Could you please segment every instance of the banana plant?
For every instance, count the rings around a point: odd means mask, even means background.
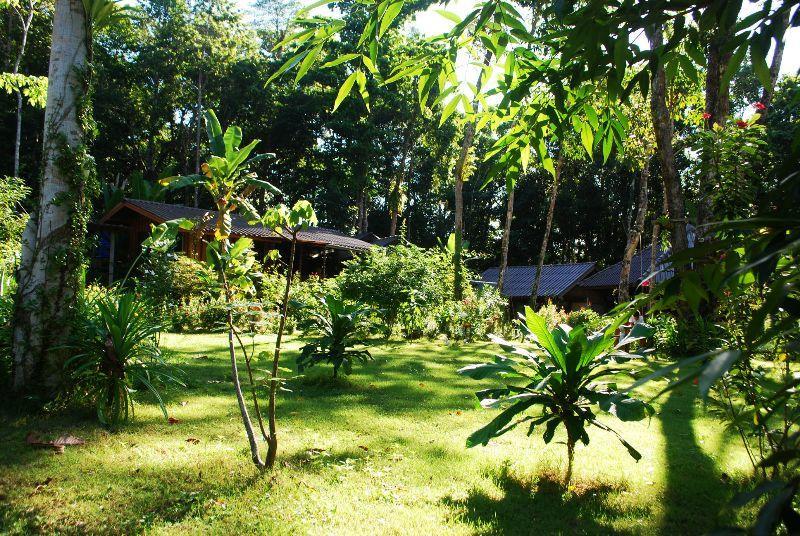
[[[610,321],[605,329],[591,334],[582,327],[572,328],[562,324],[548,331],[546,320],[526,305],[524,315],[520,315],[519,327],[533,345],[513,343],[495,336],[489,337],[504,350],[491,362],[468,365],[457,372],[475,379],[499,379],[502,385],[478,391],[476,395],[484,408],[504,408],[492,421],[469,436],[466,446],[487,445],[490,440],[502,435],[523,423],[528,423],[527,436],[542,428],[544,443],[549,443],[560,426],[566,429],[567,463],[565,486],[571,482],[575,447],[578,441],[588,446],[590,426],[613,433],[637,462],[642,455],[615,431],[598,419],[598,410],[615,416],[622,421],[637,421],[653,415],[654,410],[649,404],[617,391],[615,379],[618,375],[631,372],[627,362],[639,355],[626,352],[625,348],[652,335],[653,328],[644,324],[636,324],[627,336],[616,342],[615,333],[627,316],[620,316]]]
[[[214,111],[210,109],[204,113],[211,155],[208,161],[202,164],[200,174],[167,177],[159,181],[162,185],[174,190],[190,187],[203,187],[215,201],[217,212],[215,231],[215,240],[226,241],[230,236],[232,225],[232,213],[238,211],[252,223],[262,219],[250,200],[250,196],[260,189],[274,195],[280,195],[280,191],[269,182],[259,179],[251,168],[255,163],[274,156],[270,153],[257,154],[250,157],[260,140],[254,140],[242,148],[242,129],[237,126],[229,126],[224,133]]]
[[[268,446],[266,463],[262,458],[240,382],[234,340],[237,336],[232,315],[233,289],[239,278],[247,279],[245,253],[253,243],[241,238],[231,249],[230,237],[232,226],[232,213],[239,211],[250,223],[265,222],[265,217],[258,214],[249,197],[259,189],[275,196],[281,193],[271,183],[259,179],[251,166],[273,155],[267,153],[251,155],[260,140],[254,140],[242,148],[242,130],[237,126],[229,126],[224,132],[213,110],[209,110],[204,114],[211,156],[201,167],[202,174],[168,177],[159,181],[163,186],[173,189],[203,187],[214,200],[217,211],[214,229],[214,240],[208,247],[210,264],[215,267],[222,285],[227,306],[228,344],[234,387],[253,462],[258,468],[271,468],[274,462],[277,442],[274,436],[269,436],[262,430],[262,435]],[[274,431],[274,394],[271,387],[270,406],[270,430]],[[255,387],[252,391],[258,419],[261,421]],[[237,267],[236,278],[229,279],[230,267]],[[248,377],[253,378],[249,360],[245,354]],[[268,216],[269,221],[275,220],[275,216]]]

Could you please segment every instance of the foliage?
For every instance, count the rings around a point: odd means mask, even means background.
[[[734,503],[741,505],[758,498],[767,498],[759,512],[753,530],[765,534],[775,531],[781,523],[792,533],[798,517],[794,504],[800,482],[800,436],[796,429],[800,414],[796,391],[800,382],[796,370],[800,310],[798,254],[800,183],[793,168],[792,173],[765,201],[757,217],[715,225],[716,239],[672,257],[672,263],[697,266],[694,271],[686,271],[659,286],[661,309],[688,307],[697,316],[701,312],[717,321],[720,333],[717,346],[711,351],[682,360],[643,379],[637,385],[678,372],[678,377],[663,390],[669,390],[695,379],[701,394],[719,416],[723,417],[738,434],[762,483],[751,492],[740,496]]]
[[[45,107],[47,95],[47,77],[3,72],[0,75],[0,90],[4,90],[9,94],[14,93],[19,91],[28,101],[30,105],[41,108]]]
[[[333,378],[337,377],[340,367],[347,374],[351,374],[353,362],[357,360],[363,363],[371,359],[371,355],[367,349],[353,347],[365,345],[371,326],[369,318],[371,312],[370,308],[358,303],[350,303],[331,295],[319,297],[317,305],[306,305],[310,310],[310,320],[302,325],[305,333],[312,333],[317,335],[312,341],[302,347],[296,363],[300,373],[318,363],[325,362],[333,365]]]
[[[541,306],[537,312],[537,315],[544,318],[547,328],[551,330],[560,325],[567,323],[569,315],[563,308],[553,303],[552,300],[548,300],[545,304]]]
[[[469,287],[465,289],[465,297],[459,301],[451,300],[446,302],[435,311],[436,324],[438,333],[444,334],[450,339],[470,342],[484,339],[491,333],[497,333],[502,329],[507,302],[494,287],[483,286],[476,289]]]
[[[4,294],[0,296],[0,385],[6,385],[10,382],[11,376],[13,359],[12,354],[12,344],[13,328],[12,323],[14,307],[14,300],[12,294]]]
[[[387,248],[372,248],[346,263],[342,273],[337,277],[343,298],[361,303],[383,311],[386,323],[390,329],[397,323],[410,334],[421,335],[425,320],[431,316],[431,312],[447,301],[451,293],[453,276],[449,254],[436,249],[426,250],[413,245],[398,245]]]
[[[618,391],[612,377],[625,371],[623,364],[636,356],[623,351],[625,347],[652,334],[652,328],[643,324],[636,324],[629,335],[619,342],[615,341],[615,330],[624,320],[624,314],[612,320],[605,330],[590,334],[582,327],[573,329],[563,324],[548,330],[546,319],[527,306],[519,326],[535,345],[534,350],[496,337],[491,337],[506,353],[496,356],[493,362],[474,364],[460,369],[459,373],[479,380],[490,378],[499,379],[503,386],[480,390],[476,394],[484,408],[505,407],[490,423],[468,436],[467,447],[485,444],[525,422],[530,422],[527,433],[529,437],[538,427],[544,426],[543,438],[546,443],[550,442],[559,426],[566,428],[568,461],[565,483],[570,484],[575,446],[579,440],[586,445],[590,442],[587,428],[591,425],[614,434],[635,460],[641,459],[640,453],[611,428],[598,421],[593,406],[624,421],[641,420],[654,413],[652,406]],[[539,409],[538,414],[520,417],[525,411]]]
[[[0,295],[5,294],[6,280],[10,278],[18,264],[21,245],[21,237],[28,219],[28,215],[20,203],[29,195],[30,190],[20,178],[0,176],[0,276],[2,280],[0,284]]]
[[[765,128],[757,122],[761,115],[755,113],[748,121],[740,120],[727,123],[723,126],[715,123],[711,128],[698,131],[689,142],[693,149],[700,151],[702,156],[690,170],[696,184],[701,183],[700,176],[713,172],[717,179],[711,191],[699,191],[695,198],[708,197],[714,214],[720,219],[738,219],[752,216],[755,209],[756,194],[771,188],[764,179],[765,174],[764,165],[768,155]]]
[[[171,279],[169,292],[175,303],[185,303],[193,299],[200,299],[207,298],[209,294],[208,282],[213,280],[214,274],[207,265],[184,255],[176,255],[172,261],[169,270],[171,273]]]
[[[155,397],[166,419],[167,413],[165,405],[156,387],[157,382],[166,380],[179,383],[168,368],[155,337],[161,329],[161,324],[154,319],[147,303],[131,293],[111,294],[86,302],[70,348],[75,352],[66,362],[65,366],[73,396],[90,401],[96,405],[99,422],[113,429],[133,415],[134,407],[133,393],[142,386]]]
[[[575,310],[568,313],[566,322],[571,328],[583,327],[587,333],[591,333],[602,327],[604,320],[599,313],[590,308],[587,307]]]

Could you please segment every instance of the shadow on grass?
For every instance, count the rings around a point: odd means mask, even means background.
[[[490,493],[474,487],[464,499],[445,498],[444,503],[483,533],[511,535],[570,534],[607,534],[611,532],[620,533],[611,526],[612,520],[623,517],[645,517],[650,514],[647,508],[622,509],[612,504],[611,497],[628,492],[626,484],[585,481],[574,482],[570,491],[565,492],[562,483],[562,475],[544,471],[530,480],[513,474],[505,465],[499,470],[489,476],[500,493]]]
[[[696,389],[679,388],[670,392],[661,409],[661,423],[665,445],[666,483],[663,498],[664,513],[660,532],[664,534],[703,534],[716,527],[720,513],[729,501],[733,492],[725,482],[714,460],[706,454],[700,445],[694,429]]]

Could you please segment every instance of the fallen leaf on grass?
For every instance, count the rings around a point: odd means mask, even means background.
[[[172,425],[177,424],[181,422],[181,420],[173,417],[169,417],[168,420],[168,424]]]
[[[50,441],[43,440],[41,436],[36,432],[31,431],[27,435],[25,440],[27,444],[35,448],[48,448],[59,454],[64,452],[66,446],[74,446],[86,444],[84,440],[71,435],[64,435],[60,436],[54,440]]]
[[[196,445],[200,443],[200,440],[196,438],[191,437],[186,439],[186,442]]]

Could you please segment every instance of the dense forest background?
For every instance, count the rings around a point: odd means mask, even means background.
[[[90,145],[104,193],[94,204],[98,216],[124,195],[211,207],[212,199],[162,191],[154,181],[161,176],[195,172],[205,150],[205,133],[198,133],[198,111],[213,107],[223,124],[240,124],[248,139],[262,139],[260,151],[275,152],[276,159],[261,164],[260,175],[280,187],[291,201],[304,196],[314,204],[321,224],[352,233],[371,232],[383,237],[390,233],[389,198],[395,176],[404,174],[399,232],[420,246],[434,246],[453,230],[453,169],[461,127],[451,118],[439,129],[438,118],[420,110],[410,83],[371,88],[372,113],[357,99],[347,99],[334,116],[331,111],[336,93],[346,76],[345,69],[314,70],[297,84],[292,77],[281,77],[265,87],[265,82],[285,59],[272,49],[290,31],[290,21],[298,6],[286,0],[260,0],[246,14],[228,0],[143,0],[141,15],[105,29],[95,43],[94,135]],[[579,155],[566,158],[557,203],[547,262],[595,261],[607,265],[621,258],[635,209],[639,176],[636,163],[614,154],[606,165]],[[482,155],[493,141],[484,134],[475,146],[473,178],[465,185],[465,238],[469,240],[474,270],[497,263],[506,202],[504,185],[497,181],[485,184],[486,171]],[[545,170],[532,168],[518,181],[509,253],[509,264],[535,264],[544,229],[551,178]],[[37,4],[19,71],[31,75],[47,75],[52,9],[46,2]],[[40,167],[43,110],[25,103],[22,109],[22,137],[19,175],[33,188]],[[12,175],[17,96],[0,91],[0,140],[0,175]],[[778,139],[796,119],[780,111],[797,91],[797,78],[787,78],[779,85],[774,103],[776,112],[769,115],[770,149],[776,155],[789,141]],[[21,26],[11,10],[2,13],[1,64],[7,69],[19,53]],[[758,98],[758,85],[750,67],[745,64],[732,86],[736,113],[741,113]],[[394,34],[382,60],[395,64],[427,44],[412,30]],[[654,166],[650,184],[650,210],[645,237],[662,204],[660,175]],[[697,126],[677,120],[678,140],[689,137]],[[679,160],[681,174],[690,185],[691,166],[685,154]],[[429,6],[427,0],[405,7],[404,17]],[[351,15],[350,22],[356,29],[359,15]],[[355,32],[345,33],[346,38],[357,38]]]

